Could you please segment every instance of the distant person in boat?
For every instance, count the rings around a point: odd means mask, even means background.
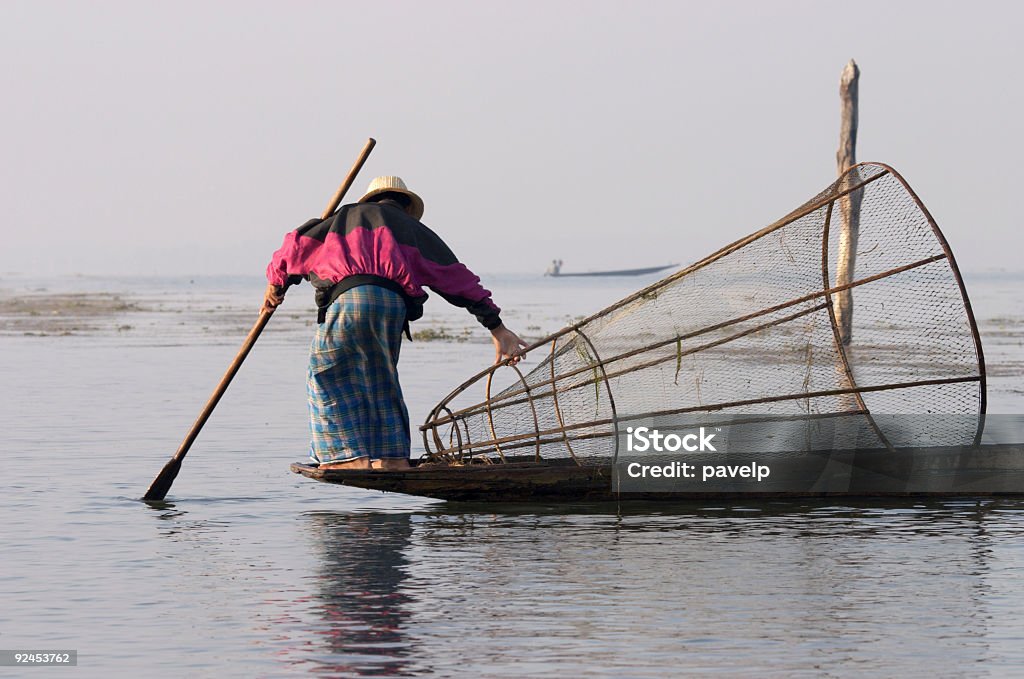
[[[426,285],[452,304],[468,309],[492,335],[497,361],[518,362],[525,343],[502,323],[498,309],[476,275],[460,262],[441,238],[419,221],[424,211],[423,201],[397,176],[376,177],[356,204],[345,205],[327,220],[313,219],[288,234],[268,265],[264,309],[272,309],[281,304],[288,286],[308,279],[314,287],[319,323],[311,347],[307,384],[311,430],[311,458],[323,468],[408,468],[411,448],[409,419],[398,378],[397,366],[403,330],[409,336],[408,323],[422,317]]]

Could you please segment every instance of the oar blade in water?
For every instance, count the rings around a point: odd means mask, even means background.
[[[145,501],[160,501],[164,499],[169,491],[181,468],[181,460],[177,458],[172,458],[163,468],[155,479],[142,499]]]

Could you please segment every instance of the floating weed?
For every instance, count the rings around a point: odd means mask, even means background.
[[[577,354],[586,365],[595,365],[592,369],[593,375],[593,379],[595,390],[595,415],[599,412],[600,388],[602,377],[600,371],[600,366],[596,365],[597,361],[591,356],[586,346],[577,340],[575,347]]]
[[[443,341],[466,342],[471,336],[473,332],[469,329],[463,329],[461,333],[450,331],[443,326],[439,327],[427,327],[423,329],[414,331],[411,338],[415,341],[427,342],[432,341]]]

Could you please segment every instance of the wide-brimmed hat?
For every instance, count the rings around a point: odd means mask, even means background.
[[[406,211],[417,220],[422,217],[424,210],[423,200],[415,193],[408,189],[405,183],[399,176],[379,176],[372,180],[365,194],[359,199],[359,203],[369,202],[373,197],[383,193],[397,193],[405,195],[410,199],[411,204]]]

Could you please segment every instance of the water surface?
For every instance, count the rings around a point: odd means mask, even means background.
[[[0,506],[0,648],[73,648],[79,651],[78,669],[33,669],[32,676],[130,677],[459,676],[671,677],[682,674],[724,676],[1024,676],[1024,501],[980,499],[915,502],[743,502],[728,504],[561,506],[458,505],[323,485],[288,473],[287,464],[305,455],[304,368],[309,329],[305,298],[291,299],[258,344],[188,457],[166,503],[148,505],[138,500],[186,431],[241,342],[261,288],[258,280],[83,280],[65,282],[70,290],[120,293],[146,308],[67,335],[0,336],[2,458]],[[1021,413],[1022,316],[1017,279],[988,278],[971,288],[994,369],[993,411]],[[488,361],[492,350],[479,331],[467,342],[417,342],[403,346],[402,377],[414,422],[421,421],[437,398]],[[502,284],[511,326],[543,332],[625,295],[636,282],[593,283],[555,290],[563,281],[513,280]],[[433,300],[426,321],[453,329],[472,326],[472,319]],[[2,280],[7,291],[46,283]]]

